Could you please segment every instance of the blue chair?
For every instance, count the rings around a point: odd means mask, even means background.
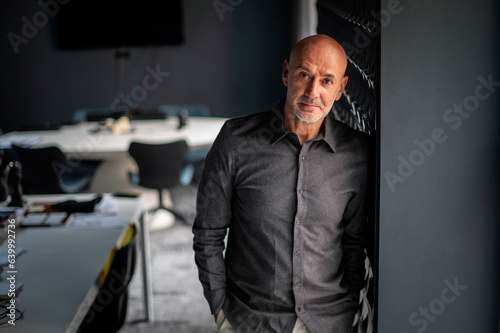
[[[102,121],[108,118],[112,118],[116,119],[122,116],[126,115],[131,120],[140,120],[161,119],[165,119],[167,116],[165,112],[161,112],[155,109],[118,109],[114,110],[109,107],[106,108],[80,109],[74,112],[73,117],[73,124],[77,124],[84,121],[93,122],[97,122]]]
[[[201,117],[202,116],[206,117],[211,116],[210,110],[208,106],[202,103],[192,103],[190,104],[163,104],[158,107],[158,111],[164,113],[170,117],[177,117],[182,110],[187,110],[190,117],[191,116],[197,116]]]
[[[77,124],[86,121],[100,121],[113,116],[116,113],[109,107],[105,108],[101,108],[83,109],[76,110],[73,115],[73,124]]]

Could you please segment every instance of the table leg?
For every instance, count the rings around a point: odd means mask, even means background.
[[[143,289],[143,295],[145,315],[145,320],[148,322],[154,322],[153,295],[152,290],[151,268],[150,253],[150,247],[149,230],[148,221],[145,220],[145,213],[143,213],[140,218],[141,238],[142,271]]]

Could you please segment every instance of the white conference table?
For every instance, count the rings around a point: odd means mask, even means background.
[[[63,333],[76,332],[97,295],[100,285],[100,275],[114,248],[119,249],[129,226],[114,228],[91,228],[81,229],[64,226],[60,227],[43,227],[21,228],[16,224],[16,248],[24,248],[26,252],[16,257],[16,284],[22,283],[23,287],[16,300],[16,307],[23,312],[23,318],[19,321],[15,322],[15,326],[8,325],[7,332],[18,332]],[[125,215],[131,223],[137,223],[141,216],[143,204],[142,197],[136,198],[115,198],[119,215]],[[55,202],[68,199],[85,200],[92,199],[92,195],[80,195],[49,195],[25,196],[28,201],[40,201]]]
[[[155,143],[163,143],[184,139],[191,148],[211,146],[216,137],[227,118],[213,117],[188,117],[185,127],[178,129],[178,120],[175,116],[160,120],[130,120],[132,131],[121,134],[114,134],[109,131],[95,131],[98,126],[98,122],[84,122],[79,124],[63,126],[58,130],[10,132],[0,136],[0,146],[16,137],[37,138],[33,147],[41,147],[54,145],[59,147],[71,161],[86,160],[99,160],[103,161],[96,172],[89,190],[90,192],[101,193],[107,192],[111,193],[137,191],[137,187],[129,183],[126,172],[137,169],[135,163],[128,154],[128,149],[131,142],[136,141]]]
[[[0,145],[15,136],[38,137],[38,141],[33,147],[40,147],[54,145],[58,146],[64,153],[71,157],[85,159],[99,159],[108,160],[121,153],[127,152],[131,141],[141,141],[155,143],[168,142],[185,139],[190,147],[208,146],[212,144],[220,129],[227,118],[213,117],[189,117],[185,126],[178,130],[178,119],[174,117],[160,120],[130,120],[131,131],[126,133],[114,134],[109,131],[94,131],[99,127],[97,122],[85,122],[74,125],[66,125],[57,130],[10,132],[0,137]]]

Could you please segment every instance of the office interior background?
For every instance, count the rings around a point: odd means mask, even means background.
[[[377,86],[374,148],[379,160],[373,175],[377,179],[374,235],[375,313],[377,332],[499,332],[500,273],[499,250],[499,109],[500,105],[499,38],[500,7],[497,1],[445,0],[382,0],[373,16],[365,18],[367,22],[378,21],[380,30],[367,35],[361,26],[351,44],[363,50],[370,39],[379,43],[377,66],[379,70]],[[53,123],[69,123],[77,109],[109,107],[123,90],[128,91],[140,85],[148,70],[155,69],[168,73],[157,87],[131,101],[141,108],[154,108],[161,104],[201,102],[208,104],[213,116],[231,117],[268,109],[286,92],[281,80],[281,67],[292,46],[314,22],[305,8],[317,8],[313,1],[219,1],[232,9],[217,12],[214,1],[188,0],[182,2],[183,41],[180,45],[127,47],[130,57],[116,60],[116,48],[65,50],[57,49],[55,38],[55,18],[49,18],[45,24],[39,21],[35,29],[23,28],[27,21],[33,23],[46,1],[8,1],[3,4],[0,19],[2,42],[0,49],[0,90],[1,96],[0,127],[5,133],[23,127]],[[22,37],[24,41],[14,46],[7,35],[12,32]],[[339,4],[343,2],[331,0],[325,3]],[[355,1],[361,7],[369,2]]]
[[[13,130],[20,126],[37,125],[47,122],[71,123],[74,111],[84,108],[110,107],[121,93],[129,94],[134,87],[141,86],[149,68],[165,73],[157,87],[147,91],[147,96],[133,96],[125,99],[138,108],[154,108],[161,104],[201,102],[207,104],[213,116],[234,116],[266,109],[273,105],[284,91],[280,78],[280,69],[291,44],[291,7],[286,1],[250,2],[231,7],[219,15],[211,1],[192,0],[188,1],[172,1],[182,4],[182,28],[183,40],[180,44],[136,47],[127,47],[130,56],[126,59],[115,59],[117,48],[107,47],[72,50],[57,48],[56,16],[38,28],[26,42],[19,44],[17,53],[7,38],[9,31],[23,37],[23,17],[32,22],[37,13],[43,10],[37,1],[20,1],[9,1],[0,15],[4,40],[2,44],[3,79],[1,85],[5,108],[2,112],[2,127],[4,131]],[[90,18],[81,29],[90,29],[94,23]],[[153,4],[154,9],[169,8],[169,5]],[[121,79],[121,69],[124,65],[124,80]],[[95,1],[96,11],[102,5]],[[146,29],[153,30],[153,24]]]

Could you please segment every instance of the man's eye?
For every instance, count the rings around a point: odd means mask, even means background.
[[[325,79],[324,82],[327,84],[332,84],[333,82],[333,81],[329,79]]]
[[[300,76],[303,78],[309,78],[309,75],[305,73],[301,73]]]

